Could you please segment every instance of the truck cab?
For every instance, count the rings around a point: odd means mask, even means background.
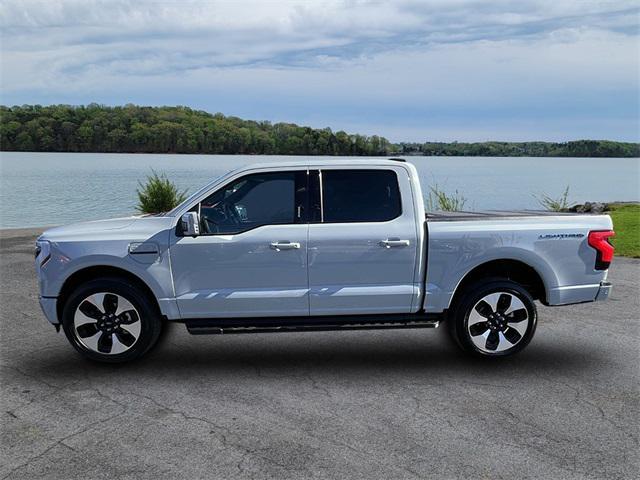
[[[197,216],[200,234],[191,236],[178,229],[172,231],[169,242],[177,307],[184,318],[234,317],[251,316],[260,317],[313,315],[347,315],[415,312],[420,306],[420,271],[418,259],[422,256],[422,226],[424,215],[419,185],[412,185],[412,165],[396,163],[333,165],[329,168],[297,167],[290,166],[248,169],[229,179],[221,188],[196,199],[175,212],[177,217],[192,213]]]

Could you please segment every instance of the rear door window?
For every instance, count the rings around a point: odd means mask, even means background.
[[[323,210],[322,215],[324,223],[379,222],[389,221],[400,216],[402,212],[400,192],[396,173],[391,170],[374,170],[357,169],[353,170],[322,170],[322,200]]]

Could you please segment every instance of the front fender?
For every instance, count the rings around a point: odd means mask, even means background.
[[[89,245],[85,242],[51,242],[51,257],[38,271],[40,279],[40,296],[45,297],[58,297],[68,279],[77,273],[88,268],[105,267],[120,269],[140,279],[152,292],[158,302],[162,313],[171,318],[175,317],[175,297],[169,262],[168,249],[158,244],[157,252],[150,256],[146,253],[138,254],[129,253],[130,241],[99,242],[101,252],[90,251],[99,244]]]

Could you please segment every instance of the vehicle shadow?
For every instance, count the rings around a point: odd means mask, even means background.
[[[65,382],[79,375],[91,378],[94,382],[117,373],[121,380],[144,377],[145,381],[170,377],[202,381],[238,377],[278,377],[298,374],[334,375],[336,371],[349,376],[368,377],[380,375],[399,374],[404,377],[429,375],[466,377],[479,374],[486,378],[504,378],[512,375],[563,376],[593,369],[602,364],[603,358],[597,350],[586,351],[582,346],[556,341],[551,337],[535,339],[521,354],[505,359],[482,359],[463,354],[447,337],[446,332],[440,331],[427,334],[395,338],[384,335],[358,334],[282,334],[216,336],[199,338],[195,341],[186,334],[175,339],[169,333],[160,345],[141,360],[128,364],[102,364],[86,360],[68,348],[58,348],[30,356],[21,361],[20,369],[32,375]]]

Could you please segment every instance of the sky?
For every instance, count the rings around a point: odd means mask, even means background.
[[[100,104],[185,105],[199,110],[257,120],[284,121],[357,133],[382,135],[393,141],[565,141],[585,138],[640,141],[640,5],[637,1],[547,0],[492,1],[447,0],[327,1],[193,1],[3,0],[0,4],[0,103],[4,105],[37,104]]]

